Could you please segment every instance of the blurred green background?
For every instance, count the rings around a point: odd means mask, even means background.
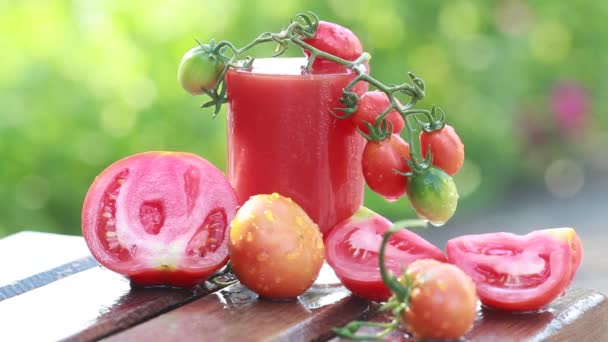
[[[598,1],[370,1],[250,1],[66,0],[44,1],[21,0],[0,2],[0,213],[0,237],[24,229],[79,234],[81,201],[94,177],[112,162],[127,155],[148,150],[178,150],[194,152],[225,169],[225,112],[212,121],[210,112],[198,109],[203,100],[187,95],[176,82],[177,65],[183,53],[194,45],[194,40],[227,39],[241,46],[263,31],[279,31],[297,11],[313,10],[323,19],[349,27],[372,54],[372,75],[389,83],[403,82],[409,70],[426,79],[428,98],[420,105],[440,104],[466,144],[467,162],[456,178],[461,195],[458,215],[473,215],[501,205],[515,189],[533,188],[565,199],[578,193],[588,176],[608,173],[608,123],[607,110],[608,30],[608,2]],[[405,201],[390,204],[368,192],[365,203],[393,219],[412,215]]]

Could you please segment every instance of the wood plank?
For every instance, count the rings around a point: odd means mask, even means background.
[[[70,275],[89,269],[98,265],[97,261],[92,257],[85,257],[80,259],[73,261],[51,269],[0,287],[0,302],[6,299],[16,296],[43,286]]]
[[[605,296],[595,291],[582,289],[569,289],[565,295],[555,301],[543,311],[535,313],[510,313],[484,308],[480,308],[474,327],[464,338],[468,341],[490,341],[494,342],[531,341],[608,341],[608,302]],[[396,331],[390,335],[386,339],[390,341],[409,341],[402,331]],[[391,319],[386,315],[372,315],[372,321],[387,322]],[[371,328],[361,329],[360,334],[371,334],[377,331]],[[346,341],[345,339],[335,338],[331,342]]]
[[[128,279],[101,267],[96,267],[61,279],[47,285],[0,302],[0,341],[55,341],[64,339],[70,341],[87,341],[99,339],[172,309],[217,289],[213,284],[203,284],[193,289],[147,288],[131,288]]]
[[[90,256],[88,249],[82,237],[34,232],[21,232],[16,234],[11,235],[0,240],[0,281],[0,288],[35,275],[82,258]],[[69,275],[64,272],[63,276]],[[74,270],[78,269],[73,267]]]
[[[329,266],[324,266],[323,272],[316,284],[296,301],[273,301],[262,299],[239,283],[200,299],[108,338],[107,341],[145,341],[161,339],[167,341],[305,341],[319,339],[326,339],[332,337],[331,328],[361,317],[369,309],[369,302],[353,296],[336,281]]]

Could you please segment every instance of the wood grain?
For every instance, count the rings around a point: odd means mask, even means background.
[[[316,285],[297,300],[280,302],[262,299],[241,285],[237,284],[205,297],[111,337],[106,341],[146,341],[161,338],[167,341],[303,341],[328,339],[332,336],[331,328],[361,317],[370,306],[367,301],[351,296],[349,292],[341,286],[337,285],[322,286]]]
[[[204,284],[192,289],[146,288],[132,288],[128,280],[122,276],[100,267],[96,267],[59,280],[39,288],[0,302],[0,321],[2,325],[0,332],[0,341],[55,341],[64,339],[70,341],[87,341],[99,339],[172,309],[217,289],[214,285]]]
[[[340,340],[332,336],[331,328],[342,325],[354,319],[370,318],[376,321],[388,320],[386,316],[377,313],[377,305],[352,296],[342,287],[329,267],[325,265],[316,284],[296,301],[278,302],[261,299],[239,284],[220,290],[216,285],[202,284],[194,289],[132,288],[127,279],[99,266],[82,251],[84,244],[81,238],[67,237],[45,234],[26,233],[0,240],[0,256],[8,250],[16,252],[32,241],[45,253],[52,253],[52,248],[44,246],[44,242],[55,244],[62,250],[59,257],[50,257],[46,260],[40,255],[21,255],[25,269],[10,268],[3,279],[22,279],[15,282],[1,284],[7,298],[0,302],[0,341],[84,341],[106,339],[110,341],[152,340],[161,341],[188,340],[221,341],[279,341]],[[481,308],[474,326],[465,338],[471,341],[608,341],[608,302],[603,294],[590,290],[572,289],[541,312],[522,314],[507,313]],[[389,340],[408,341],[402,331],[391,334]],[[4,260],[12,260],[10,254]],[[14,288],[20,281],[22,286]]]
[[[22,294],[53,282],[60,279],[99,265],[93,257],[85,257],[80,259],[73,261],[40,273],[35,274],[31,276],[0,287],[0,302],[6,299]]]
[[[19,281],[47,271],[83,258],[90,256],[89,250],[84,242],[82,237],[33,232],[22,232],[0,239],[0,288],[13,284]],[[65,277],[68,273],[62,273]]]

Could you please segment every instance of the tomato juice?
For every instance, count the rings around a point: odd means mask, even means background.
[[[346,69],[326,73],[322,72],[304,73],[302,68],[306,63],[306,58],[269,58],[256,60],[250,69],[230,69],[226,76],[228,99],[228,178],[235,188],[239,204],[244,203],[250,196],[276,192],[291,198],[298,203],[319,226],[323,233],[338,222],[351,216],[362,204],[364,184],[361,168],[361,156],[365,141],[358,133],[350,120],[342,120],[334,117],[330,111],[337,107],[343,107],[339,101],[344,87],[356,76],[354,72]],[[367,83],[359,82],[353,91],[360,95],[367,90]]]

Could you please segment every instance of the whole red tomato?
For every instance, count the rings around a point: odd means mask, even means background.
[[[424,340],[429,339],[451,340],[460,338],[471,328],[476,317],[477,298],[475,284],[467,274],[453,265],[430,259],[416,260],[408,266],[406,273],[413,285],[408,307],[402,314],[402,318],[408,330],[415,338]]]
[[[229,248],[230,261],[233,271],[242,284],[263,297],[281,299],[294,298],[302,294],[313,284],[319,273],[325,257],[323,238],[318,227],[300,206],[289,198],[274,193],[253,196],[242,205],[231,224]]]
[[[407,185],[408,181],[406,176],[396,173],[395,170],[402,172],[406,172],[411,171],[404,159],[405,158],[409,159],[410,147],[398,134],[394,134],[389,137],[380,141],[368,141],[364,148],[362,160],[362,168],[364,177],[367,184],[373,191],[390,200],[397,199],[402,196],[407,192]]]
[[[346,60],[352,61],[358,58],[363,52],[363,47],[358,37],[350,30],[344,27],[334,23],[323,21],[319,21],[315,36],[309,39],[303,41],[320,50]],[[313,70],[328,63],[336,65],[338,64],[318,57],[313,63]],[[307,56],[311,55],[309,51],[305,50]]]
[[[460,138],[452,126],[446,124],[442,129],[431,132],[421,132],[420,137],[420,141],[423,157],[426,157],[429,145],[433,160],[433,165],[443,170],[451,176],[457,173],[461,168],[464,162],[465,155],[464,146]]]
[[[374,126],[377,117],[391,105],[390,101],[387,95],[380,91],[369,91],[360,96],[358,103],[358,107],[352,118],[354,124],[364,133],[369,134],[369,130],[365,123],[368,122]],[[397,134],[401,132],[405,124],[403,118],[397,111],[392,109],[386,117],[387,122],[391,124],[393,129],[393,133]]]

